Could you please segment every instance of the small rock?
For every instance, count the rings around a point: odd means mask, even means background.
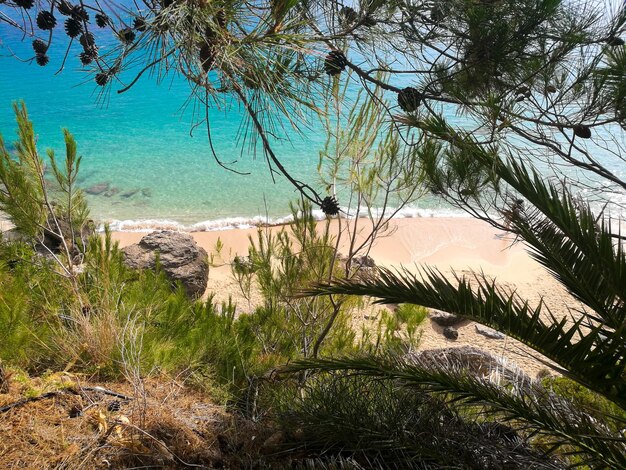
[[[99,195],[109,190],[110,186],[110,182],[100,182],[90,187],[85,190],[86,193],[92,195]]]
[[[453,340],[457,340],[459,335],[457,329],[453,327],[449,326],[443,329],[443,335],[448,339]]]
[[[440,326],[444,327],[448,327],[453,326],[463,321],[463,318],[457,315],[442,311],[434,309],[430,309],[429,318],[435,323]]]
[[[502,333],[489,327],[480,324],[476,324],[475,326],[476,332],[482,335],[492,339],[496,339],[501,340],[505,338],[505,335]]]
[[[370,256],[366,255],[362,256],[357,256],[353,258],[352,263],[354,267],[359,268],[375,268],[376,264],[374,260]]]

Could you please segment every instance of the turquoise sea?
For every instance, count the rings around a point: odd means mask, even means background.
[[[193,123],[197,121],[193,105],[185,107],[190,91],[189,85],[181,78],[174,77],[158,86],[151,77],[145,76],[128,92],[117,95],[115,86],[109,95],[102,97],[91,76],[79,71],[78,44],[72,47],[63,71],[57,74],[65,53],[65,35],[59,30],[50,52],[51,61],[46,67],[18,60],[32,57],[31,38],[24,39],[15,30],[0,22],[0,131],[9,144],[15,139],[15,122],[11,104],[16,100],[24,100],[34,123],[42,152],[50,147],[63,156],[62,127],[67,128],[75,135],[82,160],[80,185],[87,190],[98,185],[107,186],[108,190],[88,197],[93,219],[110,223],[116,229],[133,229],[182,226],[198,230],[228,228],[271,219],[275,221],[289,214],[289,203],[298,197],[292,186],[279,176],[273,181],[261,151],[256,152],[241,141],[241,109],[227,106],[225,110],[212,109],[210,113],[213,139],[217,152],[224,161],[239,160],[236,169],[251,175],[241,176],[221,168],[211,156],[205,127],[200,127],[190,134]],[[316,188],[323,195],[317,172],[319,152],[324,146],[325,137],[322,125],[312,121],[303,136],[291,133],[289,141],[274,142],[276,151],[286,168],[296,177]],[[430,199],[424,199],[404,213],[409,216],[429,214],[460,215]],[[102,49],[107,49],[106,40],[95,36]],[[615,171],[623,172],[623,162],[617,161]]]
[[[222,111],[211,109],[211,128],[214,145],[221,159],[226,162],[238,160],[234,168],[251,175],[241,176],[221,168],[214,160],[209,148],[206,128],[202,125],[189,135],[196,120],[193,104],[184,108],[191,91],[186,81],[175,77],[159,85],[147,75],[127,93],[115,94],[117,87],[103,100],[91,76],[79,70],[78,54],[82,48],[74,44],[62,73],[56,74],[66,50],[61,40],[50,49],[50,63],[44,67],[15,59],[32,57],[30,38],[20,43],[21,35],[0,22],[0,131],[9,144],[15,139],[16,126],[11,105],[15,100],[24,100],[34,123],[41,151],[51,147],[61,156],[64,150],[61,128],[67,128],[75,135],[82,158],[81,186],[86,189],[102,183],[109,184],[110,191],[88,196],[93,218],[104,221],[143,221],[144,225],[175,222],[188,226],[202,221],[213,221],[215,226],[244,223],[246,219],[256,216],[277,218],[289,214],[289,202],[298,196],[284,178],[277,176],[274,184],[260,148],[256,152],[240,139],[242,111],[235,107]],[[319,151],[324,145],[325,136],[319,123],[312,123],[313,127],[303,136],[292,133],[287,141],[275,141],[276,151],[286,168],[296,177],[316,187]],[[66,40],[61,30],[56,38]]]

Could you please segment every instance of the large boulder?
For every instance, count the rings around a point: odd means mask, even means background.
[[[204,292],[207,286],[209,266],[207,253],[203,248],[199,247],[190,234],[170,231],[157,231],[144,236],[139,243],[123,248],[126,264],[133,269],[154,269],[158,252],[160,266],[171,281],[180,281],[185,288],[188,295],[194,298],[201,296]]]

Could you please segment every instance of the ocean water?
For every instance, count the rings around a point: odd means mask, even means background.
[[[175,77],[159,85],[147,76],[126,93],[118,94],[114,90],[104,98],[90,76],[78,69],[80,46],[73,46],[63,71],[57,75],[65,50],[63,43],[54,43],[49,53],[52,61],[44,67],[18,60],[31,57],[31,38],[21,42],[21,36],[0,21],[0,131],[9,145],[16,137],[16,125],[11,104],[17,100],[24,100],[34,124],[41,152],[50,147],[60,156],[65,155],[61,128],[68,128],[76,138],[79,153],[82,157],[80,186],[87,189],[100,184],[109,185],[109,191],[99,195],[87,195],[92,214],[96,220],[111,222],[117,227],[131,228],[140,225],[192,225],[203,221],[206,228],[241,224],[256,216],[256,220],[286,216],[289,212],[289,203],[299,196],[281,175],[272,179],[260,147],[256,152],[240,139],[242,112],[236,106],[224,110],[210,109],[212,137],[217,153],[224,162],[239,161],[233,168],[251,175],[242,176],[221,168],[215,161],[210,151],[206,127],[200,125],[191,135],[192,125],[198,121],[193,104],[185,107],[191,90],[185,80]],[[323,148],[325,135],[319,122],[310,121],[309,128],[303,136],[291,131],[288,140],[274,141],[275,150],[286,168],[297,178],[320,190],[317,173],[319,150]],[[57,39],[65,39],[62,31],[57,31]]]
[[[289,213],[289,202],[299,198],[294,189],[281,175],[272,178],[260,147],[256,152],[240,140],[243,111],[226,103],[225,110],[211,109],[210,116],[213,143],[222,161],[238,161],[234,168],[251,175],[242,176],[221,168],[211,154],[205,126],[190,132],[197,119],[193,105],[186,106],[191,90],[185,79],[174,77],[160,85],[147,75],[126,93],[117,94],[118,85],[107,96],[102,96],[92,77],[79,70],[79,45],[72,46],[62,73],[55,73],[61,65],[66,48],[60,20],[50,53],[51,61],[45,68],[22,60],[32,57],[31,38],[24,39],[13,29],[0,22],[0,131],[8,144],[14,140],[16,126],[11,105],[17,100],[24,100],[34,123],[41,152],[50,147],[60,156],[64,151],[61,128],[68,128],[76,138],[82,159],[80,184],[86,191],[98,185],[107,185],[108,191],[88,197],[93,219],[111,224],[114,229],[132,230],[164,227],[209,230],[249,225],[258,222],[283,220]],[[325,133],[320,123],[311,118],[304,133],[289,132],[288,141],[273,141],[276,153],[291,174],[325,194],[318,175],[319,151],[324,147]],[[402,213],[406,216],[441,215],[462,215],[432,198],[424,198]],[[624,174],[624,163],[618,159],[609,164],[620,175]],[[94,27],[97,42],[103,51],[109,46]],[[608,161],[611,156],[600,152],[599,157]],[[450,116],[462,121],[463,117]]]

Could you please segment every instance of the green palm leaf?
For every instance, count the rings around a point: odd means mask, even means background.
[[[354,374],[378,379],[393,380],[398,386],[415,388],[440,394],[460,405],[483,409],[486,414],[499,420],[523,426],[530,435],[540,437],[542,442],[551,449],[565,448],[567,454],[579,456],[585,465],[613,468],[626,468],[626,438],[615,433],[566,400],[559,397],[536,383],[517,388],[516,383],[509,387],[467,374],[463,369],[448,365],[431,366],[417,359],[408,361],[404,358],[387,356],[382,358],[365,357],[337,359],[301,360],[285,368],[290,372],[314,369],[324,371],[348,371]]]
[[[626,344],[619,342],[619,337],[612,336],[607,340],[601,327],[587,328],[582,325],[583,318],[569,325],[566,318],[558,319],[541,303],[534,308],[514,293],[508,293],[491,281],[480,275],[474,275],[474,288],[468,279],[457,276],[451,281],[437,269],[427,269],[419,276],[405,270],[395,272],[387,269],[380,269],[378,276],[357,281],[339,280],[330,285],[321,285],[309,293],[314,295],[329,294],[363,295],[377,298],[376,303],[412,303],[455,313],[504,332],[549,358],[562,367],[562,372],[626,408],[626,383],[622,375],[624,368],[623,359],[626,355]]]

